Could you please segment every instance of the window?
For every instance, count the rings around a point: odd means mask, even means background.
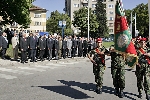
[[[98,0],[93,0],[91,1],[96,2]]]
[[[35,22],[35,26],[37,26],[41,25],[41,22]]]
[[[110,29],[110,32],[113,32],[113,29]]]
[[[94,4],[92,4],[92,8],[95,8],[97,6]]]
[[[74,4],[74,7],[78,8],[79,6],[79,4]]]
[[[115,0],[109,0],[109,2],[113,2]]]
[[[108,8],[113,8],[113,5],[108,5]]]
[[[109,23],[109,26],[112,27],[113,27],[113,23]]]
[[[109,20],[113,20],[113,17],[110,17]]]
[[[109,11],[109,14],[113,14],[113,11]]]
[[[36,18],[40,18],[41,16],[41,14],[34,14],[35,19]]]
[[[83,4],[84,7],[88,7],[88,4],[84,3],[86,4]]]

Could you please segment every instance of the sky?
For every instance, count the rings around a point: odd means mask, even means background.
[[[51,12],[57,10],[61,13],[64,13],[63,9],[65,8],[65,0],[35,0],[37,1],[33,2],[33,4],[42,8],[44,8],[48,10],[47,13],[47,19],[49,17]],[[139,3],[144,3],[144,4],[148,3],[148,0],[122,0],[124,9],[132,9],[136,7],[136,5],[141,4]]]

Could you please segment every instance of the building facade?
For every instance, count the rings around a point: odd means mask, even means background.
[[[65,10],[66,14],[68,14],[70,17],[72,22],[73,20],[74,13],[73,12],[80,9],[82,7],[88,7],[88,0],[65,0]],[[110,32],[109,30],[109,34],[114,34],[114,26],[115,12],[115,8],[116,0],[103,0],[103,3],[107,4],[106,5],[107,21],[108,19],[107,24],[108,25]],[[97,0],[89,0],[89,7],[93,9],[91,10],[94,10],[96,6]],[[73,29],[73,26],[72,27]]]
[[[28,28],[26,29],[22,29],[21,27],[21,25],[20,25],[15,22],[14,21],[11,25],[7,25],[4,27],[3,25],[3,29],[7,28],[11,29],[15,29],[18,34],[19,30],[21,30],[21,28],[25,33],[34,32],[45,32],[46,30],[46,14],[47,10],[37,6],[34,6],[34,5],[29,9],[30,13],[31,22]],[[0,15],[0,20],[3,20],[1,16]]]

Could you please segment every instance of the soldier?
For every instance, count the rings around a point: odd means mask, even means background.
[[[125,58],[124,54],[120,54],[116,52],[115,53],[114,46],[115,45],[112,45],[109,50],[110,50],[111,62],[111,72],[113,80],[113,84],[115,88],[116,92],[116,95],[122,98],[124,97],[123,91],[125,87]]]
[[[140,47],[137,51],[137,53],[139,60],[138,58],[138,63],[136,67],[137,84],[139,94],[138,97],[141,98],[142,98],[142,91],[144,86],[144,90],[146,94],[146,99],[149,100],[150,100],[150,82],[149,84],[150,80],[149,82],[150,68],[149,69],[150,61],[150,50],[149,52],[147,47],[146,49],[146,38],[141,38],[140,41]],[[144,78],[144,83],[143,80],[143,76]]]
[[[93,64],[93,72],[95,76],[95,82],[97,83],[96,86],[96,93],[98,94],[102,94],[102,90],[103,80],[103,76],[105,68],[105,55],[107,52],[105,51],[109,51],[103,47],[102,44],[102,40],[103,39],[99,38],[97,40],[97,47],[89,52],[87,55],[90,60]],[[90,56],[94,55],[94,57],[93,58]]]

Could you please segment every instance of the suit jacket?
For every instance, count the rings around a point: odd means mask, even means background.
[[[77,48],[77,41],[74,39],[72,39],[72,48]]]
[[[88,43],[85,39],[83,42],[83,48],[86,49],[88,48]]]
[[[12,37],[12,47],[15,48],[19,43],[19,38],[17,37]]]
[[[49,49],[53,49],[54,40],[51,38],[47,38],[47,46]]]
[[[2,48],[5,48],[6,49],[8,45],[8,41],[6,37],[1,36],[1,44]]]
[[[39,41],[39,48],[40,50],[44,50],[45,49],[45,45],[44,40],[40,38]]]
[[[30,48],[31,49],[36,49],[37,45],[37,39],[33,36],[31,37],[30,38],[29,44]]]
[[[22,50],[25,51],[27,50],[29,45],[28,46],[28,42],[27,38],[22,37],[20,41],[20,49],[24,49]]]
[[[55,49],[59,50],[59,41],[55,39],[54,45]]]
[[[59,49],[62,49],[62,40],[59,40]]]
[[[73,40],[69,39],[67,41],[67,48],[70,49],[71,49],[72,45],[72,41]]]
[[[44,44],[44,48],[46,48],[47,44],[46,45],[47,41],[47,38],[43,38]]]
[[[83,45],[81,40],[79,40],[78,43],[78,48],[81,49],[83,48]]]
[[[67,47],[67,42],[68,41],[64,40],[62,42],[62,49],[66,49]]]

